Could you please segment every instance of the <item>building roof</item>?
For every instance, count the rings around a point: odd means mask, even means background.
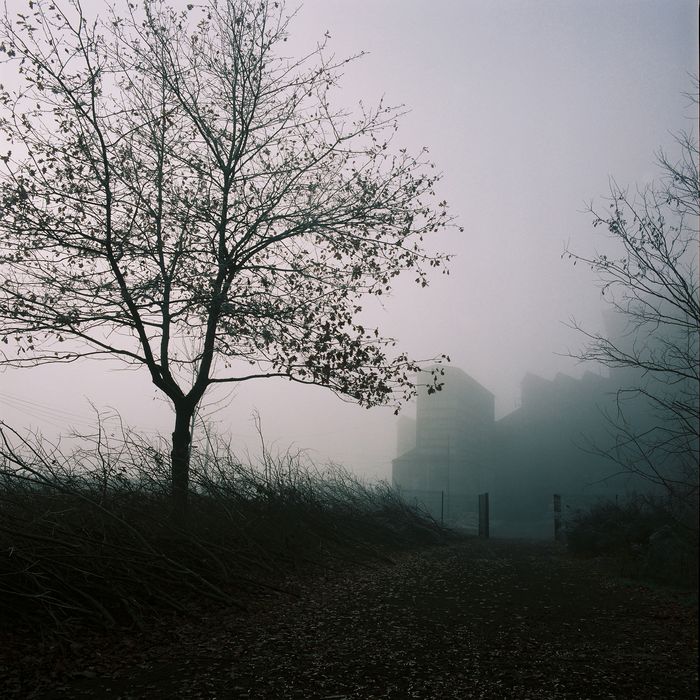
[[[437,369],[442,370],[443,374],[444,389],[447,390],[451,387],[468,391],[471,393],[475,392],[489,397],[494,398],[494,394],[487,389],[481,384],[463,370],[453,365],[441,365],[427,368],[426,371]]]

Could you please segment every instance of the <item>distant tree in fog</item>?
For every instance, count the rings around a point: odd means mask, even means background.
[[[395,277],[408,269],[423,287],[430,269],[444,267],[446,256],[425,252],[424,237],[452,224],[445,203],[435,201],[436,172],[423,151],[415,156],[392,145],[401,111],[381,103],[354,116],[332,108],[330,98],[346,62],[328,56],[324,42],[299,62],[282,57],[288,22],[282,4],[265,0],[207,0],[180,12],[154,0],[126,4],[123,16],[90,23],[78,2],[56,3],[33,1],[26,15],[1,19],[0,40],[5,72],[16,67],[21,87],[0,89],[0,128],[10,143],[0,155],[0,333],[6,345],[4,364],[27,367],[86,358],[117,358],[129,366],[146,368],[154,385],[173,403],[175,418],[172,447],[172,493],[175,513],[184,516],[187,500],[192,417],[208,386],[274,377],[321,386],[365,406],[398,403],[414,394],[412,379],[420,368],[388,339],[359,321],[363,297],[388,293]]]
[[[612,241],[609,251],[586,257],[567,250],[565,254],[576,262],[584,262],[597,272],[602,284],[602,292],[612,310],[612,330],[608,334],[591,333],[574,324],[588,339],[588,345],[575,357],[609,366],[620,383],[616,414],[613,418],[617,444],[606,452],[618,465],[665,487],[671,496],[695,502],[698,492],[698,449],[700,376],[698,335],[700,326],[700,312],[698,271],[700,196],[697,141],[691,133],[676,134],[677,157],[663,151],[657,156],[661,174],[656,181],[633,194],[613,183],[608,211],[600,212],[592,208],[595,226],[605,226]]]

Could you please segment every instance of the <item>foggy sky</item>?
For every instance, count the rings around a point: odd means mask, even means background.
[[[383,95],[389,104],[405,104],[412,110],[403,120],[394,146],[416,151],[426,145],[443,176],[437,199],[446,198],[465,233],[441,234],[428,245],[455,255],[449,278],[438,276],[426,291],[400,281],[392,298],[371,317],[417,359],[444,354],[496,395],[497,417],[517,407],[520,382],[527,370],[551,379],[559,370],[578,376],[585,368],[560,355],[583,341],[563,324],[572,316],[593,328],[601,325],[599,291],[590,272],[560,258],[566,244],[581,253],[606,247],[604,231],[591,229],[591,217],[583,212],[592,199],[601,204],[612,176],[623,185],[643,184],[656,176],[655,154],[661,146],[673,153],[672,131],[694,129],[697,116],[683,92],[691,89],[690,74],[697,73],[697,3],[693,0],[441,0],[308,0],[295,17],[285,49],[291,56],[309,50],[329,31],[331,48],[339,58],[365,50],[370,53],[348,67],[336,104],[373,103]],[[258,409],[268,442],[308,448],[316,461],[335,460],[368,477],[390,477],[390,461],[395,454],[395,419],[390,410],[367,410],[343,403],[321,388],[293,386],[282,381],[250,383],[229,395],[223,389],[211,396],[231,402],[214,417],[220,431],[230,435],[240,448],[256,449],[251,413]],[[171,414],[144,372],[115,370],[118,364],[87,362],[77,365],[6,371],[0,375],[0,407],[3,419],[17,427],[40,425],[51,435],[66,418],[80,428],[91,418],[89,399],[99,407],[116,406],[126,422],[145,431],[171,432]],[[9,395],[50,406],[47,414],[26,403],[27,414],[3,398]]]

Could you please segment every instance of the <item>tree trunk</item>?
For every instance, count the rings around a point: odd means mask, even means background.
[[[172,434],[171,469],[171,482],[172,516],[175,523],[181,526],[186,525],[189,483],[190,450],[192,438],[190,427],[193,411],[189,406],[181,406],[175,405],[176,415],[175,428]]]

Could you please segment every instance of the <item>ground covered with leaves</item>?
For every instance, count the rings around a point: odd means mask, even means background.
[[[88,636],[38,656],[16,639],[22,657],[5,650],[6,687],[31,698],[209,698],[539,698],[697,698],[697,596],[668,589],[655,589],[610,575],[596,561],[573,559],[559,545],[518,540],[481,540],[472,538],[399,554],[382,562],[355,564],[284,582],[289,593],[272,594],[251,602],[247,612],[203,606],[188,616],[174,615],[141,632]]]

